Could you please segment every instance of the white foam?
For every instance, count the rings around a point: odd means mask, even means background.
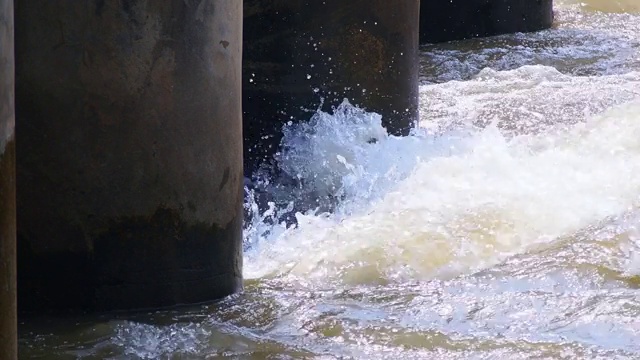
[[[548,67],[533,66],[505,72],[486,70],[469,82],[426,86],[421,89],[422,96],[429,98],[431,109],[452,109],[453,114],[423,119],[427,127],[456,119],[459,123],[436,136],[428,130],[407,138],[390,137],[381,131],[379,117],[349,109],[358,115],[354,126],[347,125],[354,120],[340,111],[336,117],[321,113],[322,121],[292,129],[288,136],[289,155],[282,158],[290,172],[313,178],[313,186],[328,191],[339,191],[343,197],[336,212],[319,215],[314,213],[298,214],[298,228],[282,228],[248,251],[244,270],[247,278],[289,275],[309,281],[361,283],[454,276],[491,265],[540,243],[548,242],[605,218],[633,208],[640,193],[640,130],[640,102],[631,102],[597,116],[588,115],[619,101],[634,99],[637,74],[584,78],[566,76]],[[533,131],[521,131],[515,134],[499,130],[498,126],[516,103],[532,97],[541,104],[539,110],[529,103],[521,106],[540,121],[552,116],[557,106],[569,108],[577,114],[570,127],[545,128],[543,132],[532,125]],[[485,126],[468,133],[449,133],[450,129],[468,129],[481,119]],[[588,113],[579,107],[593,102],[603,102]],[[488,119],[481,111],[492,106],[496,119]],[[544,102],[550,91],[554,88],[554,102]],[[372,134],[380,139],[375,145],[366,142]],[[459,115],[475,106],[480,107],[466,117]],[[474,95],[483,99],[474,103]]]

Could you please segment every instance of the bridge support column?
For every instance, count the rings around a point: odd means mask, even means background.
[[[81,1],[17,0],[16,5],[16,89],[18,208],[18,276],[20,309],[27,311],[96,310],[149,308],[207,301],[225,296],[241,288],[243,194],[241,88],[242,3],[235,0],[197,1],[170,0],[116,1],[91,0]]]
[[[290,121],[304,121],[310,119],[312,111],[318,108],[324,98],[323,110],[329,110],[346,98],[354,105],[382,115],[383,124],[391,134],[407,134],[418,118],[418,40],[419,0],[353,0],[349,1],[337,0],[315,1],[289,0],[280,1],[260,0],[244,0],[244,31],[243,100],[246,171],[251,172],[257,164],[269,159],[279,146],[282,126]]]
[[[478,37],[490,36],[508,33],[536,31],[551,27],[553,20],[553,0],[426,0],[421,2],[420,17],[420,43],[434,43]]]
[[[14,100],[14,51],[13,0],[0,0],[0,358],[9,360],[17,359],[16,273],[16,232],[15,171]]]

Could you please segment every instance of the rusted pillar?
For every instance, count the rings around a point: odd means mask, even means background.
[[[16,226],[15,177],[14,94],[14,51],[13,0],[0,0],[0,358],[9,360],[17,358],[16,274]]]
[[[478,37],[482,37],[508,33],[536,31],[551,27],[554,18],[553,11],[553,0],[426,0],[421,2],[420,17],[420,43],[433,43]]]
[[[18,265],[20,309],[25,311],[137,309],[205,301],[223,297],[241,288],[243,175],[242,160],[241,87],[242,3],[236,0],[199,1],[195,0],[92,0],[80,1],[20,0],[16,2],[16,85],[18,205]]]
[[[407,134],[418,118],[418,40],[419,0],[350,0],[303,1],[299,0],[244,0],[244,28],[243,101],[246,172],[251,172],[257,164],[269,159],[279,146],[282,125],[290,121],[307,121],[324,100],[322,110],[329,110],[347,98],[352,104],[382,115],[383,124],[391,134]]]

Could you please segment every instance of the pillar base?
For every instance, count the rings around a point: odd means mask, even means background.
[[[19,267],[19,308],[21,312],[99,311],[145,309],[211,301],[242,289],[243,174],[241,101],[242,3],[236,0],[196,1],[76,1],[16,0],[16,98]]]
[[[420,17],[420,43],[434,43],[519,32],[533,32],[551,27],[554,19],[553,10],[553,0],[432,0],[421,2]]]
[[[282,1],[260,0],[245,0],[244,4],[243,109],[244,114],[245,170],[248,176],[263,162],[271,160],[273,154],[279,149],[283,126],[289,122],[307,122],[318,108],[329,112],[346,98],[353,105],[382,115],[383,124],[392,135],[406,135],[418,120],[418,85],[419,81],[418,36],[419,0],[337,0],[315,1],[289,0]]]

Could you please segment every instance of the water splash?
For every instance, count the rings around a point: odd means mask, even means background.
[[[311,122],[287,128],[284,149],[279,158],[286,172],[308,180],[298,189],[336,198],[335,211],[322,213],[316,210],[296,214],[297,226],[281,227],[253,244],[247,255],[245,277],[294,276],[308,281],[352,283],[382,283],[420,278],[448,278],[487,267],[539,244],[549,242],[609,216],[621,213],[635,206],[640,190],[640,180],[636,175],[640,170],[640,103],[630,103],[569,127],[559,126],[540,133],[507,136],[494,124],[477,128],[467,126],[455,132],[431,133],[423,129],[408,137],[398,138],[387,135],[381,128],[379,115],[366,113],[346,103],[334,114],[318,113]],[[510,73],[487,72],[478,76],[488,93],[492,82],[510,79],[521,90],[531,90],[565,81],[565,76],[544,67],[526,67]],[[466,90],[473,92],[473,86],[467,83]]]
[[[301,220],[310,217],[331,218],[342,218],[366,209],[372,203],[378,200],[401,180],[407,177],[421,158],[450,155],[463,150],[468,131],[458,130],[436,135],[424,129],[414,129],[409,137],[390,136],[384,128],[379,114],[366,112],[346,100],[330,113],[318,110],[309,121],[287,124],[283,130],[282,148],[275,156],[278,172],[274,172],[272,168],[260,170],[254,177],[253,183],[246,189],[248,195],[244,205],[249,215],[245,228],[245,248],[253,247],[266,238],[274,238],[282,235]],[[295,221],[286,221],[293,216]],[[261,202],[268,205],[260,206]]]

